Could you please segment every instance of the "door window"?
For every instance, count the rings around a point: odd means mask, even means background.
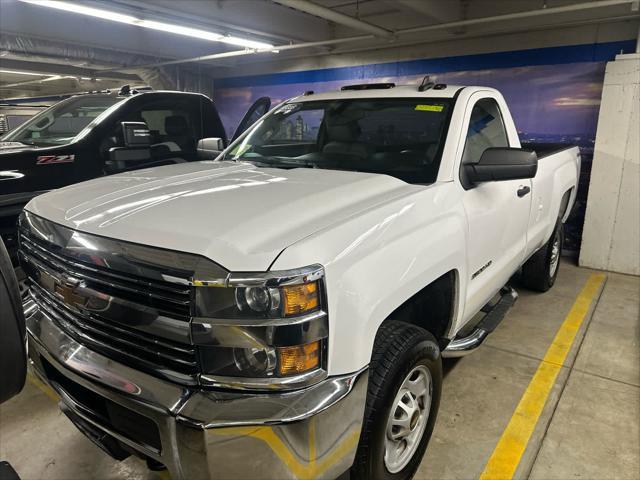
[[[117,121],[113,128],[113,133],[107,140],[102,142],[101,151],[108,159],[108,150],[113,146],[120,147],[124,146],[121,123],[125,121],[136,122],[144,122],[150,130],[151,156],[149,160],[127,162],[123,164],[110,162],[110,171],[114,172],[147,166],[153,166],[190,161],[196,159],[197,142],[202,136],[203,120],[198,97],[172,95],[159,99],[155,99],[150,95],[144,102],[132,102],[130,108],[123,117],[118,117]]]
[[[462,159],[462,163],[477,163],[486,149],[494,147],[509,147],[507,134],[504,125],[499,107],[495,99],[490,98],[486,98],[478,101],[473,108],[467,133],[465,146]]]
[[[200,123],[199,112],[188,108],[182,108],[178,105],[174,105],[169,108],[162,105],[157,105],[145,109],[140,112],[140,117],[147,125],[150,131],[152,148],[160,150],[159,146],[166,146],[165,154],[170,152],[188,155],[195,153],[197,141],[201,136],[200,131]]]
[[[271,106],[271,99],[268,97],[261,97],[253,103],[240,122],[231,140],[234,141],[251,126],[255,123],[268,112]]]

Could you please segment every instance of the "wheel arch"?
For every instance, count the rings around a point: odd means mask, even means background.
[[[558,214],[558,218],[560,219],[562,223],[565,223],[572,210],[573,204],[570,200],[575,197],[574,193],[575,187],[572,187],[565,191],[561,199],[560,206]]]
[[[459,299],[459,273],[457,269],[452,269],[431,282],[408,298],[388,315],[378,328],[379,329],[389,321],[398,320],[418,326],[430,332],[438,341],[442,348],[448,341],[448,337],[457,318]]]

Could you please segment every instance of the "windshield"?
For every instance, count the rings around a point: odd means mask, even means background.
[[[110,107],[125,99],[121,97],[103,96],[87,96],[74,97],[64,100],[36,115],[16,129],[6,134],[0,140],[18,142],[28,145],[42,147],[68,144],[92,121]]]
[[[388,98],[384,99],[355,99],[296,102],[285,103],[257,123],[231,146],[225,155],[226,159],[251,162],[260,166],[287,168],[322,168],[386,174],[394,176],[410,183],[432,183],[436,180],[451,100],[441,98],[435,99]]]

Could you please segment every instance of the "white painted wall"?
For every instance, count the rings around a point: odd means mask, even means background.
[[[618,55],[614,61],[607,64],[599,118],[580,258],[580,265],[595,268],[631,274],[640,275],[640,64],[640,53],[626,55]]]

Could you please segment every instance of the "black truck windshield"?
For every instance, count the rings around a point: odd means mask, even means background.
[[[5,141],[20,142],[24,144],[42,147],[68,144],[92,121],[110,107],[124,100],[124,98],[104,95],[97,96],[89,95],[83,95],[63,100],[50,108],[36,115],[16,129],[6,134],[0,140]]]
[[[407,98],[388,98],[384,99],[351,99],[320,101],[290,102],[281,106],[268,116],[261,120],[239,139],[226,155],[227,159],[250,162],[258,165],[285,168],[303,167],[344,170],[387,174],[411,183],[432,183],[436,180],[451,104],[451,99]]]

